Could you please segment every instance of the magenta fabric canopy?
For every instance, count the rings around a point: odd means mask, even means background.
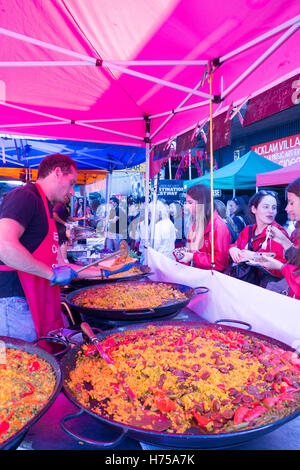
[[[300,177],[300,162],[289,166],[284,167],[284,168],[266,173],[261,173],[256,176],[256,184],[258,187],[271,186],[285,186],[292,182],[296,179]]]
[[[300,15],[298,2],[287,0],[163,0],[0,0],[0,133],[59,139],[84,141],[145,147],[147,142],[153,145],[166,141],[208,119],[210,98],[213,100],[213,112],[217,114],[292,75],[299,72]],[[212,89],[210,89],[207,72],[213,71]]]

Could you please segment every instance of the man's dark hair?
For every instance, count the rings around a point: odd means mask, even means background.
[[[37,178],[41,178],[42,179],[47,177],[56,167],[60,167],[63,174],[69,174],[72,168],[77,170],[77,166],[76,162],[72,160],[69,156],[61,154],[53,154],[45,157],[41,162],[39,166]]]
[[[118,205],[119,205],[119,201],[117,197],[113,196],[111,198],[110,196],[110,201],[111,201],[117,204]]]

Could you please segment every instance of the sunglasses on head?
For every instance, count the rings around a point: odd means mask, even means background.
[[[265,190],[260,190],[259,193],[263,195],[270,195],[274,197],[278,197],[277,193],[273,191]]]

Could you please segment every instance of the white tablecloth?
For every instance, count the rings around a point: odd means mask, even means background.
[[[204,270],[183,265],[166,257],[148,247],[148,264],[152,271],[151,280],[180,283],[192,287],[205,286],[209,288],[209,294],[199,295],[192,299],[188,306],[193,312],[197,313],[202,320],[212,322],[222,318],[245,321],[251,324],[253,331],[266,335],[288,344],[300,352],[300,301],[233,278],[216,271]]]

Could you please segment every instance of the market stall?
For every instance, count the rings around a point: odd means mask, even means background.
[[[254,189],[256,188],[256,180],[258,173],[267,172],[272,172],[281,169],[280,165],[274,163],[252,151],[250,151],[238,159],[219,169],[214,171],[213,176],[214,184],[214,188],[219,189],[229,189],[233,190]],[[192,180],[186,181],[185,180],[184,187],[186,189],[197,184],[204,184],[210,186],[210,182],[211,174],[206,175]]]
[[[295,163],[295,164],[287,166],[283,168],[273,171],[266,173],[261,173],[257,174],[256,179],[256,187],[281,186],[286,186],[300,176],[300,163]]]
[[[213,192],[213,156],[212,125],[214,112],[227,111],[231,106],[269,86],[289,74],[295,74],[298,66],[297,52],[299,19],[297,6],[285,1],[271,4],[233,0],[226,13],[218,3],[209,4],[197,1],[132,2],[130,12],[125,2],[89,1],[90,10],[75,0],[69,2],[33,3],[29,7],[16,1],[10,2],[3,12],[0,27],[3,43],[1,50],[1,64],[3,68],[0,105],[7,111],[0,116],[0,126],[3,131],[43,137],[129,145],[146,148],[146,202],[149,197],[150,151],[154,146],[196,126],[200,122],[210,120],[211,139],[210,143],[211,165],[210,185]],[[243,313],[237,305],[246,299],[240,281],[230,282],[219,273],[180,266],[180,276],[175,263],[159,258],[149,249],[149,262],[155,279],[182,280],[184,285],[204,284],[211,291],[200,295],[190,304],[197,316],[213,321],[224,314],[223,296],[227,298],[225,314],[244,320],[253,315],[249,304]],[[200,419],[197,414],[197,436],[192,438],[188,433],[165,440],[142,429],[130,429],[131,435],[127,434],[127,422],[109,444],[113,447],[136,448],[138,441],[161,447],[172,445],[187,448],[190,442],[195,449],[204,445],[219,447],[238,444],[254,437],[259,438],[270,430],[267,424],[231,434],[219,439],[199,433]],[[297,300],[281,298],[276,304],[289,312],[287,327],[282,329],[280,312],[264,315],[266,303],[277,295],[264,293],[263,303],[260,298],[262,291],[251,286],[251,296],[256,312],[254,328],[273,333],[272,348],[279,337],[286,342],[283,350],[290,359],[291,348],[299,333],[290,325],[296,317]],[[60,395],[48,417],[53,419],[55,434],[59,425],[82,414],[82,410],[74,416],[66,416],[73,407]],[[35,442],[34,434],[44,435],[42,428],[31,428],[32,438],[27,441],[36,448],[61,448],[68,445],[68,441],[63,439],[56,442]],[[177,319],[187,323],[196,319],[191,312],[182,311]],[[284,422],[279,419],[279,426],[296,417],[299,410],[292,405]],[[89,428],[93,438],[86,445],[94,444],[93,439],[98,432],[100,419],[96,418],[97,429]],[[74,432],[75,441],[82,440],[82,426],[78,432]],[[24,67],[22,74],[15,74],[15,67]],[[131,438],[123,446],[119,441],[125,437]],[[233,285],[236,289],[234,301],[231,297]],[[298,432],[295,419],[291,431]],[[268,384],[264,383],[264,392],[270,392]],[[272,441],[271,447],[279,448],[278,442]],[[117,393],[118,387],[113,387],[111,394]],[[258,444],[261,448],[266,445],[265,441]],[[242,334],[233,329],[232,335]],[[265,394],[258,399],[271,398]],[[108,323],[109,328],[119,326]]]

